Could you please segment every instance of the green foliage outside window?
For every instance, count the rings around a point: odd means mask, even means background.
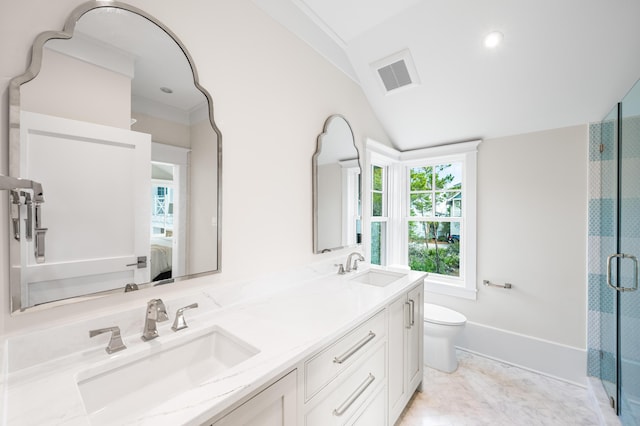
[[[409,265],[412,270],[416,270],[450,276],[460,276],[460,246],[459,237],[455,238],[450,232],[451,228],[451,222],[417,222],[411,221],[409,225]]]
[[[381,265],[381,255],[382,243],[381,239],[382,235],[382,224],[379,222],[372,222],[371,225],[371,258],[370,263],[372,264]]]
[[[460,276],[460,222],[454,221],[434,221],[434,217],[460,217],[462,204],[461,191],[461,164],[443,164],[433,166],[415,167],[410,169],[410,216],[418,219],[409,222],[409,265],[412,270],[416,270],[450,276]]]

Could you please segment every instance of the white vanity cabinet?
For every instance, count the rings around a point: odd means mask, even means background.
[[[240,425],[253,426],[296,426],[297,422],[297,370],[294,370],[276,382],[260,392],[231,412],[215,422],[208,424],[211,426],[236,426]]]
[[[370,426],[385,425],[387,417],[386,402],[386,375],[387,353],[386,337],[387,323],[386,310],[382,310],[347,334],[304,362],[304,402],[302,423],[306,426],[323,426],[353,424],[360,424]]]
[[[208,349],[197,360],[208,368],[207,377],[192,377],[187,369],[170,380],[181,388],[123,415],[142,424],[154,423],[217,426],[229,425],[296,426],[382,426],[393,425],[422,380],[423,274],[416,271],[399,272],[388,269],[373,269],[344,277],[332,275],[296,284],[285,281],[281,291],[243,299],[252,287],[241,287],[236,295],[227,287],[207,286],[173,300],[172,305],[181,306],[197,295],[205,304],[210,296],[217,306],[194,320],[190,329],[174,335],[164,331],[150,344],[139,339],[129,339],[127,350],[108,358],[101,347],[86,342],[86,331],[100,324],[110,324],[116,317],[126,329],[138,328],[141,319],[138,307],[112,313],[101,318],[70,323],[46,331],[54,334],[42,345],[42,331],[10,337],[3,346],[8,363],[0,377],[0,383],[5,384],[3,413],[10,423],[23,425],[58,424],[67,426],[90,423],[97,418],[89,397],[98,400],[107,411],[121,413],[111,401],[119,401],[109,394],[94,392],[83,384],[99,375],[119,379],[122,372],[155,354],[163,360],[186,365],[193,361],[192,350],[174,352],[174,348]],[[41,348],[47,356],[19,358],[24,354],[31,354],[34,347]],[[127,393],[133,394],[142,388],[131,381],[127,380]],[[250,357],[237,351],[236,343],[249,351]],[[70,338],[83,335],[82,342],[73,343]],[[60,356],[70,343],[74,349]]]
[[[392,302],[388,307],[389,328],[388,333],[389,359],[388,366],[389,424],[393,425],[400,415],[416,389],[421,384],[423,373],[423,331],[424,327],[423,320],[423,283],[407,291],[404,295]]]
[[[393,425],[422,381],[423,371],[423,284],[421,279],[415,282],[372,315],[310,355],[290,367],[296,369],[260,392],[211,425],[270,425],[333,426],[343,425],[354,426],[382,426]]]

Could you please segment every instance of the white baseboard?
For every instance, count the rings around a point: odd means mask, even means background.
[[[587,353],[586,349],[580,349],[476,323],[467,321],[463,332],[455,343],[458,348],[512,365],[578,385],[586,388]]]

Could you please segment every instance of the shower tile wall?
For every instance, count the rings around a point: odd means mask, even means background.
[[[616,357],[615,292],[606,285],[606,256],[617,252],[615,233],[616,212],[617,154],[614,144],[617,122],[607,122],[590,124],[589,157],[589,180],[588,305],[588,375],[601,378],[609,395],[615,395],[616,369]],[[623,396],[620,402],[622,424],[637,424],[640,417],[640,340],[637,335],[640,328],[640,293],[628,292],[622,295],[620,315],[622,319],[621,336],[622,353],[621,360],[621,380]],[[640,251],[640,194],[640,138],[640,116],[624,117],[621,131],[624,138],[622,166],[624,187],[622,210],[623,222],[621,241],[623,252],[639,255]],[[621,284],[627,287],[634,286],[630,279],[633,275],[629,271]],[[599,148],[601,143],[605,146],[602,155]]]
[[[589,215],[588,260],[588,375],[598,377],[609,382],[615,382],[615,350],[614,293],[606,284],[606,254],[616,253],[615,230],[615,196],[616,186],[615,163],[615,121],[590,124],[589,135]],[[600,152],[601,143],[604,147],[604,152]]]

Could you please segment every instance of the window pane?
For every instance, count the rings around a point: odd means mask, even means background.
[[[383,265],[384,258],[384,252],[386,244],[386,224],[382,222],[371,222],[371,257],[370,264]]]
[[[173,188],[166,186],[152,186],[152,196],[151,200],[152,204],[151,209],[151,231],[153,236],[164,236],[171,237],[173,232],[173,221],[174,217],[173,210],[174,205],[173,202],[174,193]]]
[[[452,164],[444,164],[435,166],[436,172],[436,189],[462,189],[462,163],[454,163]]]
[[[431,193],[428,194],[423,193],[419,194],[411,194],[410,199],[410,216],[432,216],[432,211],[433,203],[432,199],[433,197]]]
[[[372,193],[372,216],[377,217],[379,217],[383,215],[383,194],[381,193]]]
[[[383,168],[378,166],[373,166],[372,173],[372,189],[376,191],[382,191],[383,189]]]
[[[433,222],[409,221],[409,265],[412,270],[427,272],[456,277],[460,277],[460,224],[456,222]]]
[[[430,190],[432,187],[433,173],[433,169],[430,165],[426,167],[416,167],[410,169],[410,191],[421,191]]]
[[[462,217],[462,195],[460,191],[455,192],[436,192],[436,216],[443,217]]]

